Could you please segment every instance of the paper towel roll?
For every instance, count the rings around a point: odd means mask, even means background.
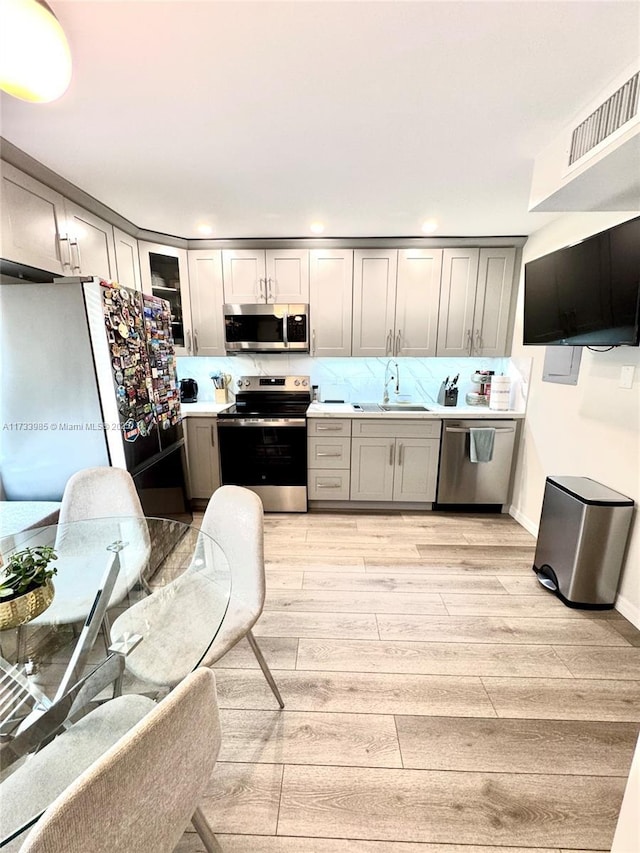
[[[511,380],[509,376],[493,376],[492,378],[489,402],[489,408],[495,410],[509,410],[510,406],[510,402]]]

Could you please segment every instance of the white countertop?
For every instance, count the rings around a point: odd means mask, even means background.
[[[406,411],[402,410],[391,412],[361,412],[354,410],[353,405],[349,403],[317,403],[313,402],[307,412],[307,417],[321,417],[334,418],[338,417],[359,418],[379,418],[390,419],[394,418],[411,419],[457,418],[480,419],[494,419],[498,418],[519,419],[524,418],[524,412],[512,410],[501,411],[491,410],[487,407],[471,406],[465,406],[445,407],[437,404],[425,403],[429,411]]]
[[[181,403],[180,405],[183,418],[193,416],[208,417],[215,416],[220,412],[230,407],[232,404],[231,402],[223,403],[216,403],[212,401],[204,401],[193,403]]]
[[[341,417],[370,419],[375,418],[429,419],[440,418],[497,419],[503,418],[514,419],[524,418],[524,412],[512,410],[502,411],[491,410],[486,407],[468,406],[445,407],[437,404],[426,403],[429,411],[421,412],[400,410],[393,412],[364,412],[356,411],[351,403],[323,403],[313,402],[306,413],[308,417],[332,418]],[[211,417],[228,408],[232,403],[218,404],[212,401],[204,401],[195,403],[181,403],[181,410],[183,417]]]

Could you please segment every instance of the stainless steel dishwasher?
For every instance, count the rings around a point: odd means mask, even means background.
[[[505,504],[508,500],[517,422],[512,420],[479,420],[445,420],[443,427],[436,504],[440,505],[453,504]],[[470,456],[470,432],[471,428],[494,428],[495,434],[491,461],[481,462],[472,462]]]

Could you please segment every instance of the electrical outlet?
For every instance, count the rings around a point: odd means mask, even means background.
[[[619,383],[619,388],[626,389],[632,389],[633,382],[634,376],[634,365],[625,365],[621,367]]]

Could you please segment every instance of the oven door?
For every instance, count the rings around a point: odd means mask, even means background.
[[[221,419],[217,421],[222,485],[242,485],[256,492],[261,497],[265,511],[286,512],[307,512],[307,437],[306,420],[302,418],[241,418]]]
[[[288,305],[249,305],[225,304],[224,309],[225,346],[226,352],[267,352],[282,351],[287,349],[287,327],[286,322]]]

